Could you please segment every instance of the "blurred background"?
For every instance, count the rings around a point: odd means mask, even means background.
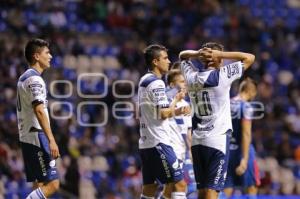
[[[101,1],[85,0],[44,1],[40,0],[0,0],[0,161],[0,198],[16,199],[25,197],[31,190],[31,185],[26,183],[23,171],[23,162],[18,140],[18,134],[16,116],[16,84],[18,78],[28,67],[23,56],[23,48],[29,38],[40,37],[51,42],[52,68],[43,74],[49,87],[49,106],[51,110],[51,125],[60,149],[61,158],[58,162],[61,180],[61,191],[52,198],[83,198],[126,199],[139,198],[142,180],[138,152],[138,122],[133,116],[128,119],[116,119],[111,111],[113,107],[128,108],[135,104],[138,80],[147,70],[143,60],[142,50],[150,43],[161,43],[168,48],[171,61],[176,61],[179,51],[185,49],[198,49],[204,42],[213,41],[222,43],[228,51],[245,51],[256,55],[255,65],[244,75],[255,79],[258,84],[258,95],[257,100],[263,103],[265,107],[263,119],[254,121],[253,134],[253,142],[256,148],[262,183],[259,189],[260,195],[270,195],[271,199],[278,195],[300,195],[300,30],[300,0],[151,0],[105,0]],[[133,115],[133,111],[128,110],[114,113],[120,117]],[[96,77],[84,76],[78,81],[79,74],[98,73]],[[91,98],[85,96],[102,94],[102,98]],[[91,101],[104,103],[107,107],[92,104]],[[93,126],[88,124],[103,123],[107,120],[107,125]],[[237,84],[231,90],[233,96],[236,92]],[[130,80],[134,85],[124,82],[119,80]],[[56,82],[53,80],[67,80],[67,82]],[[84,124],[79,126],[78,119]],[[119,102],[131,102],[126,104]]]

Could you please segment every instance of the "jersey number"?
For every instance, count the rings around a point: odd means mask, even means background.
[[[200,96],[196,96],[196,101],[198,109],[198,114],[201,116],[205,116],[212,115],[212,107],[210,102],[209,93],[207,91],[203,91]],[[198,99],[201,97],[201,100]]]
[[[21,103],[19,94],[17,91],[17,109],[19,113],[21,110]]]

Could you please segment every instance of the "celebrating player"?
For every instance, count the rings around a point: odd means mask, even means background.
[[[227,178],[225,183],[225,187],[224,191],[227,197],[231,197],[233,192],[233,188],[241,187],[246,188],[246,193],[250,195],[257,195],[257,187],[260,183],[258,168],[255,159],[255,151],[254,147],[251,143],[251,129],[252,123],[251,121],[253,113],[251,105],[249,103],[256,95],[256,84],[250,79],[245,79],[240,85],[239,91],[238,95],[231,100],[231,110],[232,116],[233,132],[230,141],[230,151]]]
[[[59,156],[59,150],[51,130],[47,106],[47,96],[46,86],[41,74],[43,71],[50,67],[50,61],[52,57],[48,48],[49,44],[45,41],[40,39],[33,39],[28,42],[25,48],[25,57],[29,64],[30,68],[23,73],[18,80],[17,89],[17,111],[19,135],[24,159],[25,170],[28,183],[29,182],[34,182],[36,189],[29,194],[26,199],[43,199],[49,197],[59,189],[58,171],[57,171],[55,159]]]
[[[205,43],[203,48],[197,51],[191,50],[182,51],[178,57],[182,60],[181,68],[188,86],[188,91],[192,104],[194,114],[192,120],[193,129],[192,142],[192,149],[193,163],[199,198],[214,199],[218,199],[218,192],[222,190],[225,182],[228,160],[228,151],[229,143],[228,134],[232,131],[232,127],[230,111],[230,101],[229,92],[232,82],[242,76],[243,71],[250,67],[254,60],[254,55],[240,52],[224,52],[222,45],[215,43]],[[190,60],[190,58],[200,58],[204,63],[207,70],[202,72],[198,71]],[[236,60],[236,62],[222,67],[222,59],[227,59]]]

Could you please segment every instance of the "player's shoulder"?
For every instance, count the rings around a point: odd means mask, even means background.
[[[24,81],[26,82],[24,82],[26,86],[28,86],[30,88],[34,87],[38,87],[40,88],[44,87],[44,81],[41,76],[33,76],[29,77],[29,78]]]
[[[243,64],[243,62],[241,61],[234,61],[236,62],[229,63],[221,67],[221,68],[228,69],[230,67],[234,67],[232,68],[237,67],[244,65]]]
[[[241,109],[242,112],[247,115],[251,115],[253,111],[253,108],[251,103],[245,100],[243,100],[238,97],[235,97],[231,99],[231,107],[238,109],[236,108]]]
[[[165,86],[165,83],[159,78],[155,75],[151,73],[148,73],[144,75],[141,79],[139,83],[139,87],[143,87],[146,88],[150,86],[151,84],[151,86],[155,85],[153,86],[158,86],[162,85]]]
[[[239,96],[234,96],[236,97],[232,97],[230,100],[230,103],[233,105],[237,105],[241,106],[245,105],[243,104],[247,102],[246,101],[241,99]]]
[[[29,83],[37,81],[38,82],[43,82],[43,80],[40,74],[40,72],[39,74],[36,70],[32,69],[30,69],[26,70],[20,77],[19,80],[20,82],[24,82]]]
[[[240,71],[242,67],[243,69],[243,63],[240,61],[236,61],[238,62],[235,62],[228,64],[225,65],[220,68],[220,71],[228,75],[226,76],[229,78],[234,75],[237,74],[238,74],[242,71]]]
[[[238,95],[233,97],[229,100],[232,102],[241,102],[241,98],[240,98]]]
[[[251,107],[251,103],[238,97],[238,96],[231,98],[231,102],[237,104],[238,104],[243,107]]]

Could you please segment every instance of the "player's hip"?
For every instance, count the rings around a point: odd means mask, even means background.
[[[231,130],[226,130],[228,131],[225,131],[221,134],[207,137],[201,138],[197,138],[197,137],[193,135],[192,142],[192,146],[196,146],[199,145],[204,146],[218,150],[224,153],[225,155],[228,151],[229,147],[229,135],[231,132]]]

